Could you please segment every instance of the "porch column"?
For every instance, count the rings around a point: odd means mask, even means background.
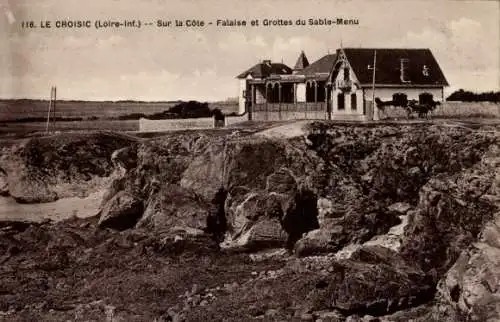
[[[293,83],[293,90],[294,104],[298,103],[297,102],[297,84],[295,83]]]
[[[315,98],[315,103],[317,103],[317,83],[315,80],[314,85],[315,93],[314,91]]]
[[[325,112],[327,115],[326,114],[326,119],[329,119],[328,112],[328,86],[325,84],[324,88],[325,92],[324,104],[325,104],[324,108]]]
[[[251,95],[250,110],[253,112],[255,108],[255,103],[254,105],[255,99],[255,85],[253,84],[251,84]]]
[[[306,120],[307,118],[307,114],[308,100],[307,102],[308,96],[308,89],[310,85],[310,82],[308,81],[306,81],[305,86],[305,97],[304,114]]]
[[[267,120],[268,108],[268,84],[266,81],[265,86],[265,120]]]
[[[279,100],[278,110],[279,120],[281,120],[281,110],[282,94],[282,84],[280,83],[278,83]]]
[[[255,102],[255,86],[253,83],[251,86],[251,105],[253,106]]]

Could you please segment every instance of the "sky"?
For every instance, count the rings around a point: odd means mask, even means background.
[[[237,75],[264,59],[285,63],[292,68],[302,49],[311,63],[341,46],[348,47],[430,48],[437,60],[451,86],[444,91],[448,93],[460,88],[476,91],[500,90],[500,1],[418,0],[372,0],[368,1],[346,0],[329,1],[311,0],[221,0],[168,0],[0,0],[0,98],[49,98],[51,85],[57,86],[58,99],[111,100],[127,99],[152,101],[181,100],[219,101],[238,95]],[[359,25],[337,26],[263,26],[264,19],[298,20],[296,19],[358,19]],[[138,28],[94,28],[95,20],[121,21],[134,19],[155,24]],[[157,19],[168,21],[192,19],[205,21],[205,27],[156,27]],[[56,21],[90,20],[93,28],[55,28]],[[217,19],[238,19],[247,21],[247,27],[219,27],[215,25]],[[22,28],[23,21],[33,21],[37,28]],[[250,26],[250,20],[259,19],[259,26]],[[48,20],[53,28],[40,28]]]

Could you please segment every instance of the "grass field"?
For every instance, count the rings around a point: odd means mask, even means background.
[[[113,102],[72,101],[57,101],[56,108],[56,113],[50,117],[65,118],[78,118],[89,119],[93,117],[101,119],[111,119],[121,116],[139,113],[147,115],[166,111],[170,108],[179,103],[179,101],[167,102],[135,102],[131,101]],[[12,121],[17,119],[36,118],[46,118],[49,102],[44,100],[0,100],[0,122],[5,121]],[[228,114],[237,110],[237,103],[225,102],[214,102],[208,104],[211,109],[218,108]]]
[[[65,121],[53,123],[51,124],[50,131],[81,131],[98,130],[121,131],[139,131],[139,120],[96,120],[94,121],[83,121],[65,122]],[[36,133],[43,133],[46,128],[46,122],[40,122],[10,123],[4,123],[0,122],[0,137],[21,137]]]

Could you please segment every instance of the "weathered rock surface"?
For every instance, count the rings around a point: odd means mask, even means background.
[[[222,187],[225,187],[225,168],[227,164],[227,159],[226,152],[227,148],[225,143],[215,144],[217,143],[208,146],[204,152],[189,163],[189,165],[183,173],[180,183],[181,187],[195,191],[206,199],[209,200],[213,199],[218,190]]]
[[[98,226],[104,228],[111,228],[121,230],[134,227],[137,222],[142,215],[144,208],[143,201],[137,198],[133,195],[124,191],[120,191],[105,205],[101,211]]]
[[[2,169],[0,167],[0,196],[6,196],[9,194],[9,190],[7,176],[6,172]]]
[[[496,170],[484,162],[489,157],[485,156],[484,160],[469,169],[452,176],[439,176],[432,179],[421,189],[418,207],[409,219],[409,224],[405,232],[405,237],[402,247],[402,253],[406,258],[414,260],[426,271],[435,269],[440,276],[449,269],[457,259],[462,250],[475,241],[485,224],[490,221],[497,206],[490,200],[484,198],[495,184],[495,176]],[[490,155],[498,152],[490,151]]]
[[[454,310],[458,312],[469,321],[500,321],[500,212],[496,213],[490,217],[488,213],[483,213],[481,217],[474,219],[478,223],[491,218],[486,224],[482,225],[478,240],[462,250],[457,260],[439,283],[439,299]],[[484,172],[481,177],[476,170],[473,174],[459,180],[454,188],[461,191],[463,198],[471,197],[489,202],[496,206],[496,210],[500,210],[500,154],[499,147],[494,147],[485,156],[479,166],[486,167],[481,170],[491,169],[487,177]],[[473,232],[477,231],[477,225],[471,227]]]
[[[223,242],[221,247],[242,250],[256,250],[266,248],[284,247],[288,237],[284,231],[279,220],[270,218],[264,218],[250,225],[246,229],[242,229],[241,233],[236,235],[230,239]]]
[[[1,158],[0,167],[6,171],[10,195],[17,201],[23,203],[36,203],[53,201],[63,197],[85,196],[104,187],[113,169],[111,162],[111,156],[114,151],[134,144],[137,140],[130,137],[109,133],[69,134],[65,133],[47,137],[27,139],[12,147],[8,155]]]
[[[303,233],[318,227],[316,218],[315,207],[316,202],[314,195],[306,191],[301,191],[291,195],[272,192],[253,192],[243,193],[247,190],[238,187],[234,189],[232,195],[230,192],[226,201],[227,235],[224,243],[225,247],[241,247],[245,244],[252,245],[260,245],[261,247],[292,246]],[[263,240],[267,238],[267,243]],[[253,240],[254,236],[257,240]]]
[[[431,321],[496,320],[498,312],[498,195],[499,189],[498,134],[464,127],[454,128],[431,123],[407,125],[346,125],[321,122],[306,130],[307,140],[300,136],[286,139],[227,136],[218,131],[188,131],[140,141],[135,152],[133,148],[106,154],[110,171],[121,169],[112,185],[102,209],[123,219],[111,221],[116,229],[135,228],[117,232],[110,229],[95,230],[93,224],[78,222],[36,226],[0,227],[0,311],[19,320],[72,320],[76,314],[71,305],[112,298],[118,303],[103,304],[102,309],[115,308],[117,315],[129,320],[166,320],[175,318],[191,320],[253,320],[335,319],[357,321]],[[37,177],[24,165],[20,175],[30,175],[30,189],[42,191],[45,196],[62,193],[62,184],[55,189],[44,181],[52,172]],[[264,253],[272,248],[278,255],[249,258],[248,254],[221,250],[216,246],[225,241],[242,250]],[[393,244],[383,241],[395,229],[398,239]],[[2,155],[0,165],[8,173],[10,189],[10,172]],[[196,281],[199,286],[186,290],[186,281]],[[132,306],[139,317],[120,308]],[[85,315],[86,320],[99,320],[103,316]],[[284,246],[295,250],[297,257],[286,252]],[[12,155],[20,159],[24,146]],[[40,305],[40,312],[28,305]],[[439,294],[434,292],[439,280]],[[102,288],[102,280],[110,287]]]
[[[293,174],[288,168],[282,168],[267,177],[266,182],[266,190],[269,192],[273,192],[286,194],[289,193],[293,194],[297,191],[298,187],[298,183]]]
[[[343,216],[336,218],[324,218],[319,230],[309,233],[299,240],[295,246],[295,253],[299,256],[313,255],[338,251],[343,247],[349,244],[359,244],[367,241],[376,235],[381,235],[387,233],[391,227],[400,223],[400,219],[396,215],[378,207],[371,207],[367,205],[364,207],[357,207],[349,209]]]
[[[331,307],[340,311],[347,315],[354,314],[367,314],[378,316],[424,303],[433,298],[435,289],[431,281],[422,270],[407,262],[396,253],[383,247],[365,247],[353,253],[351,259],[335,262],[329,267],[327,275],[316,283],[322,283],[318,293],[325,292],[326,297],[331,300]]]
[[[204,231],[207,226],[207,220],[209,209],[209,205],[198,197],[193,192],[175,185],[165,185],[155,194],[150,197],[144,213],[137,224],[137,228],[146,228],[154,230],[160,230],[164,231],[181,229],[187,231],[194,229]]]
[[[137,166],[137,145],[133,143],[133,145],[116,150],[112,153],[111,157],[111,161],[113,166],[121,168],[125,172],[134,168]]]

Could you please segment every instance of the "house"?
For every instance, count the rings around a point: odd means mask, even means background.
[[[379,119],[377,106],[371,103],[377,98],[383,101],[409,100],[413,99],[421,101],[429,99],[444,101],[444,87],[449,85],[438,63],[429,49],[346,48],[340,48],[333,54],[326,55],[311,64],[302,50],[293,69],[282,63],[273,63],[269,60],[264,60],[237,76],[240,82],[239,109],[240,114],[248,113],[248,118],[252,120],[319,119],[360,120]]]

